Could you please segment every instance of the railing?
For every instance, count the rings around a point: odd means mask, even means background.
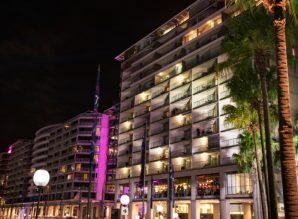
[[[250,185],[245,185],[241,186],[228,186],[226,187],[227,191],[227,195],[251,195],[253,190],[252,191],[252,186]]]
[[[206,90],[215,86],[216,84],[215,85],[215,80],[212,80],[210,81],[205,84],[203,84],[194,88],[193,90],[193,94],[199,93],[200,92],[204,90]]]
[[[159,168],[161,169],[150,168],[150,174],[159,174],[168,173],[168,168]]]
[[[187,170],[191,169],[191,164],[189,161],[189,164],[185,165],[187,164],[183,165],[173,165],[174,169],[174,171],[180,171]]]
[[[172,153],[172,157],[175,157],[183,155],[187,155],[191,154],[192,151],[190,145],[189,147],[179,148],[181,149],[172,150],[171,155]]]
[[[221,165],[231,165],[236,163],[234,159],[232,158],[234,157],[222,157],[221,160]]]
[[[202,137],[218,133],[218,127],[216,126],[214,127],[210,127],[206,129],[202,129],[202,130],[199,128],[196,129],[196,132],[194,136],[193,137],[195,138]]]
[[[116,175],[116,179],[130,178],[128,177],[130,177],[130,173],[117,173]]]
[[[146,110],[142,110],[136,111],[135,117],[137,117],[145,114],[149,112],[149,108],[144,109]]]
[[[173,129],[179,128],[190,125],[191,124],[191,120],[188,121],[184,122],[183,122],[179,124],[180,123],[177,124],[175,124],[170,128]]]
[[[199,188],[198,186],[197,192],[197,196],[203,197],[208,196],[219,196],[220,194],[219,181],[218,183],[217,181],[218,185],[212,185],[211,188],[205,189],[207,188]]]
[[[173,83],[171,87],[171,90],[176,89],[176,88],[189,83],[191,82],[191,80],[189,77],[185,79],[181,82]]]
[[[154,192],[153,197],[157,199],[162,198],[167,198],[167,195],[168,191],[166,190],[158,192]]]
[[[130,166],[130,162],[129,161],[121,162],[118,161],[117,167],[121,168],[119,167],[125,167]]]
[[[232,138],[234,139],[229,139],[221,141],[221,147],[233,146],[238,145],[239,145],[240,142],[240,138]]]
[[[193,168],[203,168],[214,167],[219,165],[219,159],[211,159],[213,160],[203,161],[193,162]]]
[[[187,98],[185,97],[190,96],[190,91],[185,92],[181,93],[180,93],[172,97],[171,102],[172,103],[184,98]]]
[[[200,114],[198,116],[194,116],[193,118],[193,122],[197,122],[213,118],[217,117],[217,111],[215,110],[211,110],[206,113]]]
[[[223,99],[229,96],[230,96],[230,92],[231,91],[227,90],[222,92],[219,94],[220,99]]]
[[[123,112],[131,108],[132,108],[132,104],[130,104],[121,108],[121,112]]]
[[[155,155],[151,155],[149,160],[151,161],[155,161],[160,160],[168,159],[168,153],[164,153],[164,152],[160,154],[153,156]]]
[[[219,141],[216,141],[212,142],[208,142],[208,145],[205,145],[193,146],[193,153],[203,152],[206,151],[214,149],[218,149],[219,147]]]
[[[191,196],[191,192],[190,185],[187,186],[190,188],[186,189],[183,188],[179,189],[175,189],[174,193],[175,197],[189,197]]]
[[[169,104],[169,101],[162,101],[156,104],[152,105],[152,110],[154,110],[161,107]]]
[[[133,199],[142,199],[143,197],[142,192],[138,192],[134,193],[133,197],[135,198]],[[147,199],[147,193],[144,194],[144,199]]]
[[[170,140],[171,144],[176,143],[182,141],[188,140],[191,139],[191,135],[182,135],[180,136],[172,137]]]
[[[208,95],[207,97],[193,103],[193,108],[195,108],[206,104],[209,103],[216,101],[216,99],[215,94],[210,94],[212,95]]]
[[[120,139],[119,141],[119,145],[122,144],[127,143],[132,141],[132,138],[130,137],[126,137],[128,138]]]
[[[168,143],[168,141],[164,140],[160,140],[158,141],[152,142],[150,145],[151,148],[161,146],[169,144]]]
[[[120,123],[127,121],[133,118],[133,117],[132,113],[131,115],[121,118]]]
[[[188,111],[191,110],[191,106],[189,105],[187,105],[182,108],[174,108],[171,113],[171,116],[174,116]]]
[[[152,92],[152,98],[154,98],[160,95],[168,92],[166,88],[162,88],[164,89],[161,89],[157,91],[156,90],[153,94]]]
[[[151,134],[151,136],[155,135],[168,130],[168,126],[167,128],[162,126],[163,127],[160,127],[152,129]]]

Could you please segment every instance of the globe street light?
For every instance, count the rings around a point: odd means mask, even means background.
[[[120,197],[120,202],[122,206],[127,206],[129,204],[130,200],[130,199],[128,195],[125,194]],[[125,217],[126,219],[126,216]]]
[[[46,187],[49,182],[50,178],[49,172],[48,171],[43,169],[38,169],[40,170],[35,171],[33,177],[33,181],[38,190],[38,201],[37,205],[36,216],[35,218],[38,219],[39,207],[41,191],[42,187]]]
[[[159,219],[161,219],[161,215],[163,210],[163,206],[161,205],[157,205],[157,211],[159,214]]]

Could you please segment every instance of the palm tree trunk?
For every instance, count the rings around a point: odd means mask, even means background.
[[[285,210],[285,218],[298,218],[298,201],[297,180],[296,169],[295,152],[293,140],[293,129],[291,116],[288,71],[286,47],[286,43],[285,30],[286,19],[284,15],[287,10],[278,4],[285,2],[284,0],[276,0],[276,4],[277,4],[274,8],[274,24],[276,52],[277,73],[278,79],[278,94],[279,128],[279,136],[281,159],[282,178],[283,190],[283,194]]]
[[[259,102],[258,100],[257,106],[257,110],[258,118],[260,137],[262,153],[262,158],[263,168],[262,168],[264,175],[265,182],[266,196],[266,200],[267,206],[266,206],[268,210],[268,218],[271,218],[271,215],[270,208],[267,207],[270,206],[269,196],[268,181],[267,163],[266,159],[265,158],[266,154],[265,150],[263,134],[262,120],[261,107]]]
[[[266,80],[267,72],[266,68],[267,64],[267,58],[264,51],[260,49],[256,51],[256,68],[260,76],[262,96],[263,102],[264,125],[265,131],[266,153],[266,154],[268,173],[268,179],[270,179],[268,183],[269,193],[269,197],[271,214],[271,218],[273,219],[277,219],[278,217],[277,207],[276,194],[275,190],[276,186],[274,173],[274,169],[272,153],[271,136],[269,117],[268,95],[267,88],[267,78]]]
[[[262,207],[262,209],[263,219],[267,219],[268,218],[267,215],[266,202],[265,197],[265,193],[263,185],[264,185],[262,179],[262,175],[260,165],[258,152],[257,148],[256,139],[256,134],[254,130],[252,133],[252,134],[254,146],[255,155],[256,159],[256,163],[258,179],[260,192]]]

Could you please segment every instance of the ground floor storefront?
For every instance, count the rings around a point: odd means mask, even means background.
[[[190,200],[175,200],[175,204],[173,209],[173,218],[178,215],[178,219],[250,219],[254,218],[254,212],[253,203],[252,199],[248,198],[249,199],[229,199],[221,201],[218,199]],[[138,201],[132,201],[129,206],[129,214],[128,219],[141,219],[143,212],[146,219],[166,219],[168,211],[168,200],[158,200],[150,202],[151,201],[146,202]],[[121,206],[118,202],[114,207],[108,205],[106,213],[105,218],[118,219],[121,212]]]

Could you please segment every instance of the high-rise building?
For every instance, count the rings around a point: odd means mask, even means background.
[[[8,177],[6,193],[6,213],[10,213],[14,216],[18,214],[14,206],[15,203],[21,203],[25,202],[28,195],[29,182],[30,178],[30,173],[32,154],[32,148],[33,144],[31,140],[25,140],[21,139],[23,140],[18,140],[9,147],[9,152],[10,156],[8,162]]]
[[[9,171],[8,170],[8,165],[11,152],[10,153],[10,149],[8,154],[8,152],[4,152],[0,153],[0,218],[4,213],[4,209],[3,207],[6,201],[7,186],[8,176]],[[9,147],[12,148],[12,147],[13,146]]]
[[[103,211],[102,207],[105,195],[105,191],[107,168],[107,160],[109,148],[109,138],[110,124],[113,120],[109,119],[109,115],[90,111],[80,114],[62,123],[49,126],[42,128],[36,132],[33,145],[31,142],[18,142],[14,144],[11,158],[11,162],[9,170],[6,211],[8,218],[17,218],[17,215],[22,214],[30,215],[32,217],[36,215],[38,195],[36,191],[36,187],[32,181],[33,173],[38,169],[46,169],[50,174],[50,182],[42,191],[40,200],[39,217],[63,217],[86,218],[87,212],[88,188],[89,184],[90,148],[92,137],[92,132],[95,120],[97,122],[96,129],[97,140],[96,144],[91,177],[91,210],[92,218],[98,218]],[[26,154],[30,151],[30,157]]]
[[[257,210],[253,211],[253,198],[252,194],[254,183],[249,174],[238,173],[237,168],[232,158],[233,154],[239,151],[239,130],[224,122],[226,116],[222,106],[232,103],[226,83],[232,75],[231,71],[219,74],[215,72],[215,65],[228,59],[226,55],[221,53],[221,46],[224,38],[223,27],[223,21],[234,12],[230,9],[225,8],[225,1],[198,0],[122,53],[115,58],[122,62],[120,114],[117,167],[116,174],[116,207],[120,209],[119,197],[124,194],[130,195],[129,219],[139,218],[145,208],[146,218],[166,218],[168,213],[169,181],[169,152],[171,152],[172,162],[174,169],[174,189],[175,203],[173,211],[179,214],[179,218],[251,218],[254,213],[256,218]],[[141,191],[139,186],[141,166],[141,148],[146,119],[149,121],[146,155],[146,173],[145,200],[142,199]]]

